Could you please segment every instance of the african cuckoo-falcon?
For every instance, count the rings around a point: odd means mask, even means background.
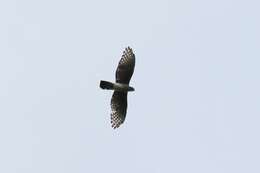
[[[114,92],[111,101],[111,122],[112,126],[114,129],[119,127],[124,121],[126,116],[127,110],[127,95],[129,91],[134,91],[134,88],[128,85],[133,74],[135,65],[135,55],[130,47],[127,47],[124,51],[122,56],[119,62],[116,72],[116,82],[114,83],[106,81],[100,81],[100,88],[105,89],[114,90]]]

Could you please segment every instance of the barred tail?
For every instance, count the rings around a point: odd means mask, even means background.
[[[114,85],[113,83],[106,81],[102,81],[101,79],[100,84],[100,88],[104,89],[108,89],[112,90]]]

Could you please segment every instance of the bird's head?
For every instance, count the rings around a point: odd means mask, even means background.
[[[128,91],[135,91],[135,89],[133,87],[129,86],[128,89]]]

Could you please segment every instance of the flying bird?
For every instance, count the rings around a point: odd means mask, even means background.
[[[127,47],[123,52],[123,54],[119,62],[118,67],[117,67],[115,76],[116,78],[116,82],[110,82],[101,80],[100,83],[100,88],[104,89],[113,90],[114,90],[110,105],[111,105],[111,122],[112,126],[114,129],[119,127],[124,121],[126,116],[127,110],[127,96],[128,92],[134,91],[134,88],[129,85],[130,80],[133,74],[135,65],[135,55],[130,47]]]

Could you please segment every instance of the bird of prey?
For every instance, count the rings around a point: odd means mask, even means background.
[[[130,47],[127,47],[123,52],[123,54],[120,60],[117,68],[116,71],[115,78],[116,76],[116,81],[115,83],[101,80],[100,83],[100,88],[104,89],[113,90],[114,90],[114,92],[111,101],[111,120],[112,128],[118,128],[124,121],[126,116],[127,110],[127,96],[128,92],[133,91],[134,91],[134,88],[128,85],[133,74],[135,65],[135,55]]]

